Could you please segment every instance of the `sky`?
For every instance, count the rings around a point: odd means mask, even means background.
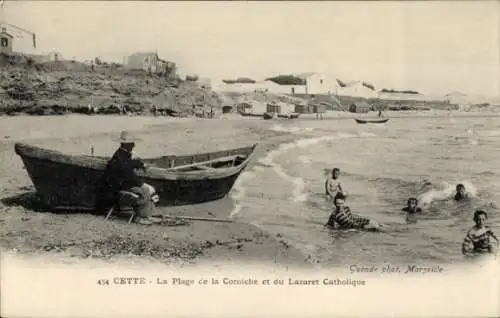
[[[88,59],[98,56],[106,60],[123,61],[123,57],[136,51],[155,51],[164,59],[178,63],[179,74],[196,74],[214,79],[245,77],[261,80],[274,75],[308,72],[319,72],[331,74],[344,81],[361,80],[373,83],[377,88],[410,89],[427,94],[443,95],[452,91],[458,91],[473,95],[500,96],[500,1],[485,1],[353,2],[288,2],[280,1],[272,2],[240,1],[236,2],[86,1],[13,1],[5,0],[2,16],[5,21],[36,33],[38,54],[57,50],[65,58]],[[30,51],[31,38],[26,36],[14,44],[17,50]]]

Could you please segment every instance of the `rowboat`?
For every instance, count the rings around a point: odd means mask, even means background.
[[[194,204],[216,200],[222,198],[228,194],[238,177],[248,164],[257,144],[250,146],[227,150],[204,153],[177,156],[173,155],[150,159],[143,159],[147,169],[136,171],[137,175],[145,182],[155,187],[160,199],[157,206],[165,206]],[[94,209],[96,204],[97,190],[100,185],[105,167],[110,158],[85,155],[72,155],[21,143],[15,143],[15,153],[20,156],[35,187],[38,196],[47,207],[56,208],[68,207],[72,210],[79,209]]]
[[[280,114],[276,115],[280,118],[291,119],[296,119],[301,115],[298,113],[293,113],[289,114]]]
[[[239,111],[240,115],[246,117],[263,117],[264,113],[251,113]]]
[[[263,117],[263,119],[267,120],[275,118],[276,114],[275,113],[267,112],[265,113],[264,113],[262,117]]]
[[[386,119],[374,120],[369,120],[355,119],[355,121],[359,124],[365,124],[369,123],[369,124],[373,123],[378,124],[385,123],[390,120],[387,117]]]

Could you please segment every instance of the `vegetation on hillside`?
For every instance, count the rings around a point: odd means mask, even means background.
[[[381,92],[386,93],[396,93],[413,94],[420,94],[419,92],[411,90],[406,90],[400,91],[392,89],[387,89],[385,88],[381,90]]]
[[[240,77],[236,79],[227,79],[221,80],[225,83],[228,84],[245,83],[252,84],[256,83],[256,81],[250,78],[246,77]]]
[[[272,81],[280,85],[306,85],[306,83],[305,79],[292,75],[278,75],[278,76],[266,78],[266,80]]]
[[[195,82],[199,80],[199,76],[195,74],[193,75],[186,75],[185,78],[186,81]]]

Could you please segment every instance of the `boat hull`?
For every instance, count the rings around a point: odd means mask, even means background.
[[[271,113],[267,112],[265,113],[264,113],[262,117],[263,117],[263,119],[267,120],[274,119],[276,115],[274,114],[276,113]]]
[[[46,205],[53,208],[68,207],[76,207],[84,209],[93,209],[96,203],[97,193],[107,160],[103,158],[84,156],[69,156],[58,152],[25,145],[16,144],[16,152],[21,158],[41,200]],[[142,180],[155,188],[160,198],[157,206],[167,206],[193,204],[221,199],[228,194],[238,177],[248,164],[256,145],[249,147],[214,153],[177,157],[181,166],[188,158],[201,160],[205,157],[228,154],[240,151],[242,157],[235,166],[207,170],[175,171],[159,167],[152,167],[144,171],[138,170],[137,173]],[[150,164],[166,162],[173,162],[164,158],[144,160]]]
[[[380,124],[385,123],[389,121],[389,119],[375,120],[369,120],[355,119],[355,121],[359,124]]]
[[[299,118],[300,114],[296,113],[293,113],[285,115],[283,114],[278,114],[278,118],[291,119],[295,119]]]
[[[239,112],[241,116],[246,117],[261,117],[265,114],[261,113],[251,113]]]

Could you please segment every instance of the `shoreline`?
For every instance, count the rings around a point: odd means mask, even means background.
[[[262,263],[274,266],[309,267],[308,257],[279,238],[265,232],[253,225],[236,220],[232,223],[221,223],[192,221],[187,225],[169,226],[162,225],[142,226],[135,224],[127,224],[126,220],[115,219],[104,221],[104,217],[90,214],[63,214],[36,212],[20,205],[5,203],[5,199],[35,190],[23,166],[21,160],[13,151],[13,144],[22,137],[24,142],[32,143],[66,152],[84,153],[88,144],[94,145],[99,155],[110,155],[117,145],[109,139],[110,135],[118,133],[125,126],[145,140],[144,145],[138,145],[138,153],[148,158],[167,153],[166,149],[179,154],[200,152],[205,150],[226,149],[258,141],[259,145],[247,169],[251,169],[258,159],[281,144],[295,138],[290,133],[272,132],[236,121],[221,121],[219,129],[213,130],[213,121],[173,121],[161,124],[154,120],[145,120],[134,117],[114,118],[111,129],[100,125],[108,119],[98,120],[98,129],[93,129],[91,123],[97,117],[81,116],[77,120],[85,122],[78,127],[70,119],[55,125],[59,120],[53,118],[54,124],[44,129],[43,119],[31,117],[33,133],[24,136],[14,126],[0,128],[1,133],[9,132],[12,136],[0,143],[2,194],[0,205],[0,246],[4,250],[27,255],[46,254],[81,259],[121,260],[127,262],[138,257],[165,264],[176,264],[184,267],[206,265],[225,266],[230,263]],[[228,218],[235,205],[229,197],[219,200],[195,205],[157,208],[157,214]],[[163,137],[174,133],[175,137],[165,142]],[[64,137],[59,137],[66,129],[69,133]],[[41,126],[42,136],[37,128],[35,122]],[[191,133],[192,128],[204,132]],[[184,127],[184,135],[178,131]]]
[[[122,115],[116,114],[95,114],[91,115],[76,113],[70,113],[55,115],[36,115],[24,114],[12,115],[0,114],[0,121],[5,120],[17,120],[22,121],[26,118],[42,118],[46,119],[55,118],[66,118],[70,117],[89,118],[147,118],[153,121],[169,122],[188,121],[225,120],[242,120],[246,121],[259,120],[264,120],[259,117],[246,117],[234,112],[231,113],[221,114],[213,118],[201,118],[193,116],[185,117],[161,116],[163,115],[155,116],[147,114]],[[439,109],[423,110],[384,111],[384,118],[396,119],[399,118],[465,118],[490,117],[500,117],[500,106],[497,111],[488,110],[484,111],[473,110],[469,111],[461,110],[443,110]],[[373,118],[379,118],[376,111],[371,111],[367,113],[355,113],[344,111],[329,110],[322,114],[322,120],[333,120],[360,118],[366,117]],[[321,120],[317,118],[315,113],[305,113],[300,115],[295,119],[277,118],[265,121],[271,122],[280,121],[290,121],[292,122],[304,120]]]
[[[182,266],[226,266],[237,263],[261,263],[273,266],[316,267],[316,261],[290,245],[277,235],[272,235],[251,224],[237,221],[233,223],[220,223],[193,221],[188,225],[170,226],[155,225],[147,227],[126,223],[126,219],[104,221],[104,217],[88,214],[60,214],[35,212],[22,206],[5,204],[4,199],[34,190],[20,158],[14,153],[13,144],[20,141],[75,154],[89,153],[90,146],[95,147],[95,155],[110,156],[118,145],[111,139],[122,130],[132,130],[144,140],[137,147],[138,155],[149,158],[169,154],[185,154],[234,148],[255,143],[259,144],[251,161],[243,173],[248,172],[269,152],[277,149],[282,144],[294,141],[298,136],[286,130],[269,130],[276,122],[271,120],[219,119],[185,119],[167,120],[163,117],[93,116],[75,115],[41,117],[29,116],[12,119],[0,118],[0,178],[2,194],[0,205],[0,248],[25,254],[37,254],[58,255],[74,259],[100,259],[108,261],[121,260],[127,262],[138,258],[165,264],[176,264]],[[161,208],[158,212],[163,214],[223,218],[228,218],[235,207],[235,203],[230,197],[219,200],[195,205]],[[359,114],[351,114],[348,118],[333,117],[332,120],[348,120]],[[285,120],[292,125],[301,121]],[[236,183],[230,194],[235,192]]]

